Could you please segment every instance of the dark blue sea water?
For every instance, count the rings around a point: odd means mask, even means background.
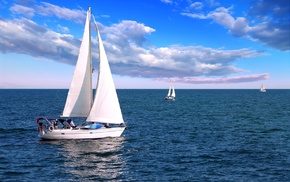
[[[65,101],[67,90],[0,90],[0,181],[142,181],[290,181],[290,90],[272,90],[268,89],[266,93],[261,93],[257,90],[176,90],[177,99],[173,102],[163,100],[168,90],[125,90],[118,90],[121,107],[127,127],[122,137],[96,140],[48,141],[40,141],[37,137],[37,127],[35,121],[37,117],[57,117],[61,114]]]

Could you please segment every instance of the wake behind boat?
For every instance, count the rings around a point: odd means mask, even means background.
[[[61,118],[57,119],[41,118],[37,118],[38,132],[38,136],[42,139],[50,140],[67,139],[95,139],[109,137],[120,137],[125,129],[125,125],[114,83],[107,57],[95,19],[94,22],[96,28],[99,46],[99,71],[96,92],[93,101],[92,76],[93,69],[92,67],[91,44],[91,28],[90,24],[91,16],[91,10],[90,7],[88,9],[83,37],[71,85],[67,97],[65,106]],[[70,117],[79,118],[87,118],[84,124],[80,126],[76,126]]]

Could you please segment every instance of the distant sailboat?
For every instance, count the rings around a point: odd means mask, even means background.
[[[166,97],[163,99],[168,100],[175,100],[176,95],[175,92],[174,86],[171,85],[168,91],[168,93]]]
[[[260,92],[266,92],[266,90],[264,84],[262,84],[260,88]]]
[[[90,24],[91,14],[90,6],[87,12],[87,14],[84,32],[79,54],[70,88],[67,97],[66,103],[61,118],[59,119],[37,118],[38,130],[38,136],[42,139],[50,140],[69,139],[94,139],[108,137],[119,137],[125,129],[125,126],[118,98],[115,87],[110,68],[106,54],[98,28],[96,22],[95,22],[99,46],[99,69],[97,86],[95,96],[93,101],[92,76],[93,69],[92,67],[91,44],[91,28]],[[75,126],[74,122],[67,117],[86,118],[85,124],[79,126]]]

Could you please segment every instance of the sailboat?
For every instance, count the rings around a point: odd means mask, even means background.
[[[93,17],[96,28],[99,46],[99,68],[96,92],[93,100],[92,75],[93,70],[92,66],[91,45],[91,27],[90,23],[91,17],[91,9],[89,6],[87,13],[85,27],[82,41],[74,73],[67,97],[65,106],[62,114],[59,119],[41,118],[37,118],[38,131],[38,135],[41,139],[46,140],[77,139],[96,139],[108,137],[120,137],[125,129],[125,125],[122,114],[117,94],[106,54],[104,47],[94,16]],[[78,127],[75,123],[72,118],[86,118],[84,123]]]
[[[260,92],[266,92],[266,90],[264,84],[262,84],[260,88]]]
[[[176,94],[175,93],[174,86],[171,85],[169,88],[167,96],[163,99],[167,100],[175,100]]]

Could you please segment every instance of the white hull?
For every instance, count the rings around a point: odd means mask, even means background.
[[[49,131],[51,130],[44,130],[40,131],[38,136],[42,139],[45,140],[59,140],[66,139],[64,140],[71,139],[97,139],[109,137],[120,137],[123,132],[125,129],[125,127],[118,127],[108,128],[102,127],[104,128],[96,129],[56,129]]]
[[[168,100],[175,100],[175,97],[169,96],[167,96],[163,99]]]

